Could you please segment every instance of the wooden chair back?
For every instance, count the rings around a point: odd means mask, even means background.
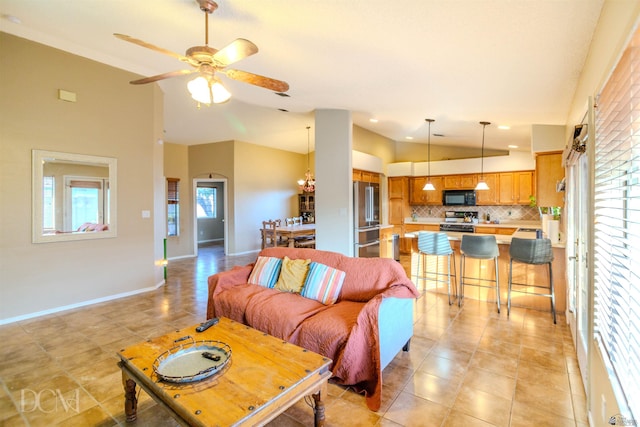
[[[278,236],[276,228],[281,225],[281,220],[277,219],[275,220],[263,221],[262,236],[262,249],[269,247],[283,246],[282,242],[280,242]]]

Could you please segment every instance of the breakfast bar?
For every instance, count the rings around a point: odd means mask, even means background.
[[[503,302],[507,302],[509,264],[510,257],[509,250],[512,237],[529,238],[536,239],[536,232],[529,227],[520,227],[513,234],[487,233],[495,235],[499,250],[498,266],[501,298]],[[556,311],[563,312],[566,308],[565,247],[563,242],[553,244],[554,260],[552,264],[555,291]],[[425,264],[417,262],[420,256],[417,244],[417,232],[405,233],[404,238],[411,240],[411,277],[419,289],[432,292],[447,293],[446,285],[432,280],[422,280]],[[543,265],[525,265],[514,263],[513,277],[515,281],[533,283],[548,283],[548,269]],[[549,299],[527,294],[512,293],[512,306],[530,308],[545,311],[551,311]],[[492,301],[496,301],[495,290],[487,288],[479,288],[474,286],[465,288],[465,298]],[[488,263],[467,258],[467,269],[477,270],[476,274],[487,279],[495,279],[494,269]],[[446,232],[455,255],[456,277],[460,275],[460,243],[464,232]],[[446,271],[446,258],[429,256],[426,263],[426,271]],[[505,226],[490,225],[491,231],[497,227],[502,230],[508,230],[511,226]]]

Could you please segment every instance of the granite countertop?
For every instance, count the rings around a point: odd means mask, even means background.
[[[498,223],[490,222],[488,223],[484,221],[474,224],[477,227],[508,228],[541,228],[541,221],[509,220],[505,220]],[[414,222],[410,216],[403,221],[405,225],[415,224],[416,225],[435,225],[444,222],[444,218],[434,217],[418,217]]]
[[[484,235],[494,235],[498,244],[510,245],[512,237],[535,239],[536,237],[536,232],[530,231],[517,231],[511,235],[497,234],[481,234]],[[447,235],[450,241],[460,241],[464,235],[469,233],[457,232],[446,232]],[[565,242],[561,241],[552,245],[555,248],[565,248]],[[405,233],[404,238],[417,238],[417,233]],[[531,228],[529,227],[522,227],[525,228]]]

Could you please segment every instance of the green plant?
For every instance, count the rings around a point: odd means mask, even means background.
[[[529,204],[530,207],[535,207],[537,206],[536,201],[536,197],[534,195],[530,195],[529,198],[530,203]]]

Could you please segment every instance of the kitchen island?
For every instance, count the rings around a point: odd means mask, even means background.
[[[535,232],[527,232],[517,231],[512,234],[494,234],[499,248],[499,260],[498,264],[501,300],[506,313],[509,265],[509,251],[512,237],[529,238],[535,238]],[[552,265],[556,305],[556,311],[561,314],[566,308],[566,290],[565,247],[564,242],[553,244],[554,260]],[[411,278],[420,290],[447,294],[446,284],[422,280],[423,272],[423,265],[422,260],[418,271],[418,264],[419,254],[417,246],[417,232],[407,233],[402,237],[411,241]],[[548,273],[545,265],[526,265],[514,262],[513,277],[514,282],[539,283],[548,284]],[[512,306],[529,308],[551,312],[550,302],[549,298],[529,295],[513,292],[512,297]],[[476,271],[475,274],[490,280],[496,277],[491,264],[474,259],[467,258],[466,263],[467,272]],[[465,299],[476,299],[496,302],[495,289],[481,288],[468,285],[465,289]],[[447,232],[450,242],[455,254],[456,276],[460,274],[460,244],[462,236],[467,233]],[[429,256],[426,263],[427,271],[446,271],[446,257],[439,257],[437,262],[435,257]],[[505,224],[490,224],[491,227],[502,226],[501,228],[510,228]]]

